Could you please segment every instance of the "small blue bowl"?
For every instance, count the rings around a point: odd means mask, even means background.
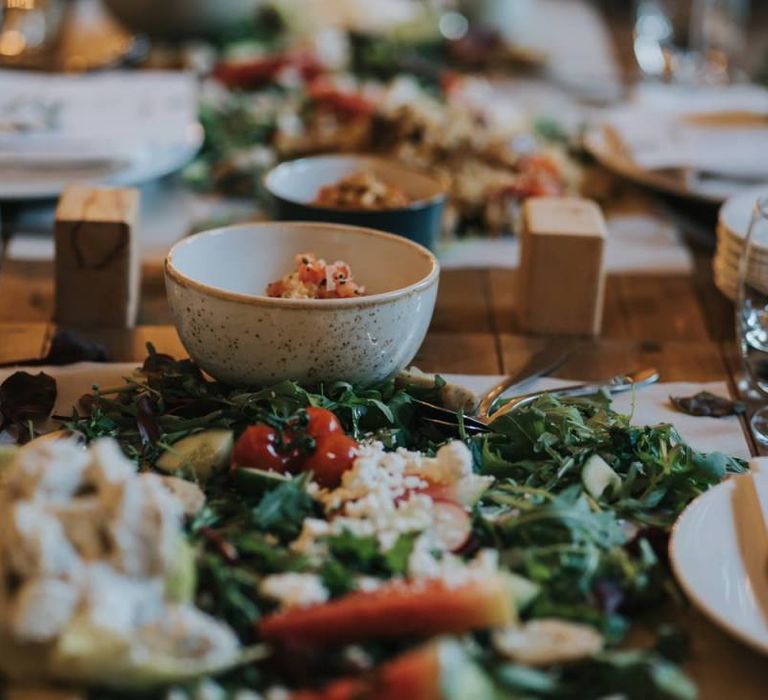
[[[441,228],[446,196],[443,185],[437,178],[403,165],[392,159],[377,156],[340,154],[312,156],[282,163],[271,170],[264,178],[264,187],[270,198],[273,216],[278,220],[298,221],[303,220],[346,224],[376,229],[400,235],[433,250]],[[322,186],[335,184],[348,175],[361,171],[372,173],[385,182],[396,186],[406,193],[411,202],[408,206],[394,209],[369,210],[339,209],[314,205],[313,202]]]

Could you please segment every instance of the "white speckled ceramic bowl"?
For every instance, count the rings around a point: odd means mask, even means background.
[[[438,287],[439,264],[427,249],[402,237],[368,229],[335,224],[272,222],[227,227],[194,235],[174,245],[164,262],[167,296],[180,338],[193,360],[210,375],[225,383],[248,386],[265,385],[288,379],[311,383],[344,380],[360,385],[385,380],[412,361],[425,336],[432,316]],[[294,255],[310,251],[329,261],[343,260],[350,264],[356,280],[366,287],[366,296],[335,300],[302,300],[269,298],[264,294],[267,284],[295,269]]]

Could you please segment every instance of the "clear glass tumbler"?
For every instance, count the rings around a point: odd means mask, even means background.
[[[689,83],[726,83],[739,76],[744,63],[746,40],[746,24],[749,11],[749,0],[635,0],[634,52],[639,66],[644,74],[670,81]]]
[[[768,444],[768,195],[756,201],[749,230],[745,240],[739,266],[738,293],[736,307],[736,332],[750,391],[756,392],[764,405],[754,413],[751,419],[751,425],[754,436],[761,443]]]

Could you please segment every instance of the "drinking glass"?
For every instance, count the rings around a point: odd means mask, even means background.
[[[749,383],[749,389],[755,391],[763,404],[768,403],[768,195],[756,201],[751,222],[740,260],[738,290],[736,309],[736,332],[743,364]],[[764,405],[752,415],[750,422],[754,436],[761,443],[768,444],[768,405]]]
[[[726,83],[735,77],[743,65],[746,40],[746,24],[749,8],[749,0],[635,0],[634,53],[640,69],[647,75],[680,82]]]

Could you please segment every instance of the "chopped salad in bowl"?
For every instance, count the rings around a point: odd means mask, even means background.
[[[287,274],[279,280],[269,283],[266,290],[267,296],[275,298],[296,299],[340,299],[365,295],[365,287],[357,284],[352,275],[350,266],[342,260],[329,264],[323,259],[318,259],[314,253],[301,253],[295,256],[296,270]]]

